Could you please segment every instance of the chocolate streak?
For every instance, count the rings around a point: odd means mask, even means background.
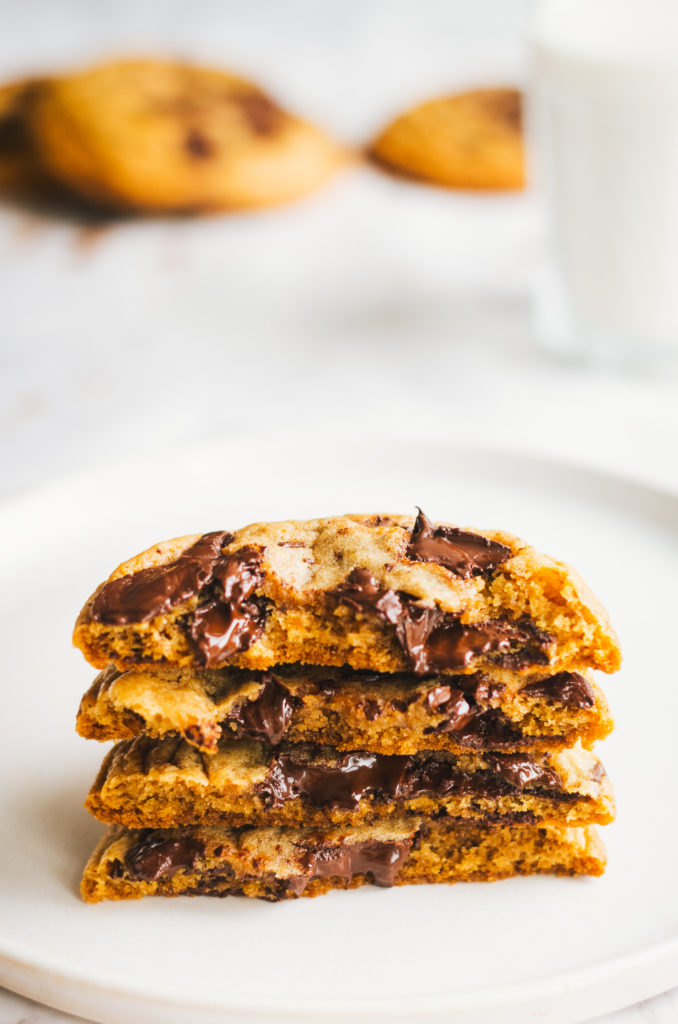
[[[263,631],[266,612],[263,600],[254,596],[254,591],[264,578],[261,569],[263,550],[248,545],[230,554],[222,554],[222,548],[232,542],[234,535],[222,530],[204,535],[173,561],[163,565],[149,567],[108,582],[103,585],[93,602],[91,614],[93,619],[107,625],[119,626],[147,621],[209,591],[209,599],[195,610],[187,629],[198,666],[207,668],[221,665],[234,653],[248,649]]]
[[[382,590],[377,580],[367,568],[357,568],[351,572],[345,583],[339,585],[331,592],[341,602],[361,612],[371,611],[395,627],[396,638],[407,656],[415,674],[421,675],[444,670],[458,671],[470,667],[477,658],[484,655],[497,666],[515,669],[532,664],[548,664],[549,659],[547,649],[552,639],[528,621],[517,623],[498,620],[463,625],[457,617],[438,608],[418,605],[409,595],[390,590]]]
[[[102,586],[93,603],[91,612],[93,619],[104,624],[117,626],[147,621],[187,601],[209,585],[213,578],[215,564],[221,554],[221,549],[233,539],[233,535],[224,531],[204,534],[172,562],[158,566],[152,566],[107,582]]]
[[[489,796],[521,791],[529,784],[552,790],[562,790],[562,781],[554,769],[537,763],[523,754],[494,754],[486,756],[490,768],[471,772],[459,769],[451,761],[433,757],[382,755],[359,751],[340,756],[335,763],[325,764],[303,760],[289,752],[281,752],[274,756],[267,777],[257,788],[267,806],[279,807],[289,800],[303,797],[314,805],[338,809],[355,810],[366,795],[376,793],[388,800],[408,800],[424,795],[441,798],[451,794]]]

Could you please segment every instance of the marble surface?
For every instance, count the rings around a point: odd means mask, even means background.
[[[357,163],[322,193],[289,209],[199,221],[127,222],[103,230],[15,207],[0,207],[0,496],[6,499],[51,480],[106,462],[142,455],[152,471],[154,453],[207,438],[295,430],[401,433],[407,426],[463,441],[537,450],[566,459],[585,461],[677,489],[678,387],[674,370],[621,370],[554,361],[536,348],[531,329],[530,286],[541,252],[538,196],[488,197],[451,195],[398,182]],[[95,6],[83,0],[28,0],[0,11],[0,74],[5,76],[113,52],[168,50],[224,62],[261,78],[289,103],[356,146],[397,108],[444,88],[475,82],[521,80],[527,69],[523,38],[529,5],[518,0],[419,3],[379,0],[314,3],[309,0],[144,3],[127,0]],[[667,1024],[678,1018],[678,990],[603,1018],[606,1024]],[[7,992],[0,992],[0,1024],[57,1024],[68,1018]]]

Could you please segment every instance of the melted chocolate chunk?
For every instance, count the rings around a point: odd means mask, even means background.
[[[182,869],[188,872],[194,871],[198,860],[204,853],[203,843],[189,835],[176,839],[167,838],[161,834],[152,833],[143,837],[129,849],[125,857],[125,866],[129,875],[133,878],[146,881],[154,881],[172,876]]]
[[[424,734],[455,732],[455,742],[464,747],[477,750],[497,750],[507,747],[515,747],[517,742],[524,746],[534,744],[539,737],[524,736],[498,711],[490,710],[479,713],[462,726],[450,729],[446,721],[442,721],[436,726],[424,728]]]
[[[374,611],[387,621],[394,625],[398,624],[403,614],[404,607],[403,602],[399,595],[393,590],[382,590],[373,574],[366,568],[356,568],[348,576],[346,582],[337,586],[332,593],[340,598],[341,603],[346,604],[358,611]]]
[[[263,551],[251,546],[246,546],[233,553],[223,557],[214,564],[213,578],[221,587],[222,595],[195,610],[189,626],[189,634],[198,664],[202,667],[214,667],[224,663],[232,654],[248,649],[261,634],[265,625],[266,611],[264,601],[253,596],[254,589],[262,582],[261,564]]]
[[[549,664],[547,648],[552,639],[528,621],[517,623],[494,619],[483,623],[462,624],[457,616],[445,612],[439,608],[419,605],[407,595],[381,589],[374,575],[367,568],[357,568],[352,571],[345,582],[330,592],[342,602],[360,612],[373,612],[395,627],[396,638],[407,655],[415,674],[422,675],[445,670],[460,670],[470,667],[477,657],[484,656],[494,663],[503,667],[519,668],[531,664]]]
[[[329,846],[307,851],[305,867],[309,870],[307,875],[299,876],[291,880],[294,893],[299,896],[311,880],[324,877],[342,877],[350,880],[356,874],[371,875],[375,885],[382,887],[394,886],[397,874],[406,859],[412,844],[412,839],[387,842],[374,840],[351,845]]]
[[[541,696],[553,701],[564,704],[569,707],[587,709],[595,706],[595,695],[592,687],[581,674],[574,672],[561,672],[556,674],[526,685],[521,692],[534,696]]]
[[[199,666],[207,669],[222,664],[233,654],[248,649],[263,631],[266,614],[266,602],[253,594],[263,578],[261,567],[263,551],[249,545],[231,553],[222,554],[222,548],[234,540],[233,534],[222,531],[204,535],[173,561],[167,564],[141,570],[104,584],[93,603],[91,615],[96,621],[117,626],[143,622],[167,612],[194,597],[206,596],[207,600],[194,610],[187,623],[188,638]]]
[[[439,564],[450,570],[463,579],[469,578],[492,570],[512,555],[511,549],[505,545],[482,536],[446,526],[436,526],[420,509],[414,525],[406,555],[409,559]]]
[[[116,626],[147,621],[185,602],[201,592],[212,581],[216,562],[220,557],[222,548],[233,540],[233,535],[225,531],[205,534],[172,562],[160,566],[150,567],[105,583],[94,600],[91,613],[93,619],[102,623]]]
[[[492,620],[484,623],[462,624],[457,618],[437,609],[412,604],[404,606],[404,611],[396,627],[397,638],[410,659],[414,673],[421,675],[449,669],[458,670],[470,667],[477,657],[483,656],[504,668],[510,660],[524,660],[528,664],[548,662],[548,655],[544,649],[550,639],[527,624],[515,624],[501,620]]]
[[[287,801],[302,797],[316,806],[350,810],[356,809],[363,798],[372,793],[387,799],[411,799],[424,795],[440,798],[452,793],[461,794],[471,793],[484,796],[521,791],[529,784],[555,791],[562,787],[562,781],[552,768],[538,764],[525,755],[488,755],[489,769],[467,772],[458,768],[453,760],[432,756],[381,755],[360,751],[341,756],[333,763],[319,763],[287,751],[278,754],[273,758],[267,777],[257,788],[267,806],[280,807]]]
[[[446,719],[438,727],[439,732],[457,732],[463,730],[479,713],[477,707],[469,702],[461,690],[453,689],[447,686],[437,687],[429,693],[427,698],[429,706],[438,712],[446,715]],[[435,703],[431,702],[432,695]]]
[[[491,749],[521,742],[530,744],[530,737],[523,737],[520,731],[507,721],[500,710],[479,707],[479,703],[487,703],[495,688],[499,692],[505,688],[500,684],[493,684],[482,676],[476,674],[465,676],[456,675],[439,677],[435,686],[426,694],[425,703],[432,714],[444,714],[448,717],[436,725],[424,729],[425,734],[454,732],[456,742],[469,747]]]
[[[256,699],[243,702],[228,718],[241,728],[243,735],[265,737],[273,745],[279,744],[288,726],[295,708],[299,705],[300,701],[291,695],[288,689],[284,686],[272,675],[263,676],[264,684]]]
[[[376,790],[386,793],[395,793],[401,781],[409,758],[397,756],[389,757],[361,751],[341,756],[334,765],[300,760],[291,753],[281,753],[274,758],[265,781],[259,785],[259,791],[266,803],[276,807],[300,796],[304,796],[317,806],[330,805],[338,809],[355,809],[367,792]]]
[[[562,790],[562,780],[558,774],[553,768],[539,764],[522,754],[494,754],[488,756],[487,760],[493,767],[515,790],[522,791],[526,786],[535,784],[542,788]]]

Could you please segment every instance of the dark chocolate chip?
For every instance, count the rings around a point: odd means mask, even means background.
[[[432,706],[440,713],[445,714],[445,719],[438,727],[439,732],[457,732],[463,730],[478,714],[477,708],[469,702],[462,691],[439,686],[438,690],[448,690],[447,699]]]
[[[125,857],[125,865],[128,873],[132,878],[147,881],[154,881],[172,876],[182,870],[189,872],[194,871],[198,860],[204,853],[204,844],[194,837],[186,836],[176,839],[168,838],[161,833],[152,833],[143,837],[129,849]]]
[[[273,745],[279,744],[289,724],[294,710],[300,703],[299,699],[292,696],[287,688],[273,675],[264,675],[263,686],[255,699],[245,701],[229,714],[229,720],[235,724],[242,735],[264,737]]]
[[[482,536],[447,526],[436,526],[420,509],[413,528],[406,554],[409,559],[440,564],[462,578],[466,579],[492,570],[511,556],[511,549],[505,545]]]
[[[522,689],[522,693],[532,696],[541,696],[549,700],[580,709],[587,709],[593,707],[595,703],[595,696],[593,688],[582,675],[576,672],[561,672],[528,684]]]
[[[488,762],[496,772],[500,774],[513,788],[520,791],[529,785],[535,784],[542,788],[562,790],[563,786],[562,780],[556,771],[551,767],[539,764],[522,754],[492,754],[487,757]]]
[[[349,575],[344,583],[337,586],[332,593],[340,598],[341,603],[346,604],[360,612],[375,611],[387,621],[394,625],[398,623],[403,612],[403,603],[399,595],[393,590],[382,590],[373,574],[366,568],[356,568]]]

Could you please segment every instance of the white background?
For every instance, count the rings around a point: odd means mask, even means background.
[[[6,497],[62,475],[133,455],[145,455],[152,474],[154,452],[203,439],[300,427],[313,431],[356,429],[402,432],[409,424],[455,440],[479,440],[545,451],[678,486],[676,374],[670,370],[629,372],[553,361],[535,347],[530,323],[530,283],[541,257],[539,201],[534,194],[504,197],[455,195],[394,180],[357,161],[322,193],[287,209],[213,219],[120,223],[100,233],[16,207],[0,206],[0,491]],[[525,35],[530,6],[520,0],[169,0],[165,2],[69,0],[7,0],[0,4],[0,73],[4,77],[89,62],[101,55],[160,52],[203,58],[256,77],[294,110],[316,121],[352,148],[360,146],[396,111],[450,88],[528,81]],[[607,1018],[610,1024],[667,1024],[678,1016],[678,994],[668,995]],[[49,1024],[66,1018],[8,994],[0,994],[0,1024]]]

